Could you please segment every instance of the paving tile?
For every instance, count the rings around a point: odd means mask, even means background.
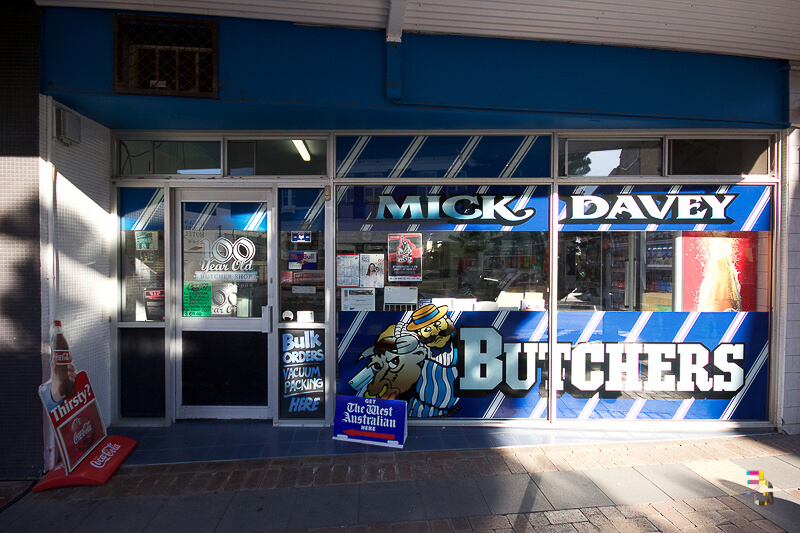
[[[685,466],[680,464],[641,466],[634,468],[662,491],[673,499],[707,498],[727,495],[726,493]]]
[[[550,510],[554,509],[528,474],[512,474],[504,476],[489,476],[476,479],[477,485],[492,514],[500,515]]]
[[[778,526],[788,532],[796,532],[800,531],[800,501],[792,497],[776,491],[773,496],[773,504],[760,506],[754,503],[751,495],[743,495],[735,496],[735,498],[762,516],[767,520]],[[759,529],[752,528],[753,532]],[[761,529],[770,530],[763,527]]]
[[[198,494],[166,497],[164,503],[148,524],[147,529],[148,533],[164,532],[169,533],[206,531],[215,529],[234,496],[234,492],[217,492],[219,493]]]
[[[26,501],[18,502],[0,513],[0,526],[8,519],[11,523],[11,528],[0,527],[1,531],[26,532],[32,532],[39,533],[43,531],[70,531],[77,530],[79,524],[98,507],[100,501],[69,501],[51,499],[44,501],[37,501],[29,505]]]
[[[329,485],[325,486],[295,489],[297,495],[293,506],[289,524],[289,528],[308,528],[348,526],[357,524],[358,508],[358,485]]]
[[[743,494],[747,489],[746,483],[747,479],[745,468],[729,460],[720,460],[718,461],[688,462],[685,466],[706,480],[730,495]]]
[[[397,522],[422,520],[426,518],[422,500],[417,482],[412,481],[401,481],[384,483],[366,484],[358,486],[358,516],[357,523]]]
[[[734,459],[733,462],[741,466],[747,470],[760,470],[765,472],[765,479],[772,483],[773,487],[784,489],[792,489],[800,487],[800,468],[790,465],[785,461],[775,457],[755,457],[751,458]]]
[[[87,533],[95,532],[104,533],[111,531],[118,533],[139,532],[144,531],[149,523],[168,499],[163,496],[150,496],[120,499],[110,499],[99,502],[96,508],[81,522],[78,530]]]
[[[477,516],[490,514],[488,506],[475,480],[471,478],[451,478],[453,479],[430,480],[421,480],[417,481],[427,520],[436,519]]]
[[[665,492],[661,491],[657,485],[638,472],[632,467],[625,467],[621,468],[611,468],[599,470],[591,470],[583,473],[612,501],[618,505],[628,505],[658,501],[667,501],[671,499]]]
[[[555,510],[609,505],[613,503],[591,480],[584,472],[568,472],[555,471],[551,472],[532,473],[531,477]]]
[[[234,531],[238,533],[257,532],[268,530],[282,530],[287,529],[294,504],[297,491],[290,489],[274,489],[276,490],[245,491],[236,493],[219,521],[217,531]]]

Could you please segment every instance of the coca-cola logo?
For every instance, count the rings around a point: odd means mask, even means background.
[[[91,465],[96,468],[101,468],[121,449],[121,445],[113,443],[109,443],[103,447],[99,455],[90,461]]]
[[[73,441],[75,445],[80,451],[84,451],[88,449],[94,441],[95,431],[90,419],[84,419],[80,417],[76,417],[71,424],[70,428],[73,434]]]
[[[72,362],[70,355],[69,350],[54,350],[54,359],[57,364],[66,364]]]

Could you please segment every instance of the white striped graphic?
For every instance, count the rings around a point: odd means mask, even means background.
[[[267,208],[267,203],[259,203],[259,204],[255,212],[251,216],[244,228],[244,231],[256,231],[266,216]]]
[[[482,138],[482,136],[470,136],[465,145],[456,157],[447,172],[444,174],[443,179],[450,179],[456,177],[461,171],[466,163],[470,158],[475,149]]]
[[[654,312],[642,312],[635,323],[633,327],[626,337],[624,342],[636,342],[636,341]],[[644,398],[639,398],[635,400],[633,405],[629,411],[625,414],[625,420],[632,420],[636,419],[644,406],[646,401]]]
[[[598,312],[594,312],[591,318],[587,324],[584,328],[581,334],[576,342],[576,344],[587,342],[592,335],[602,319],[606,311],[600,311]]]
[[[493,418],[500,406],[504,397],[503,392],[496,392],[491,402],[483,416],[484,419],[489,419]],[[496,316],[492,324],[492,327],[499,331],[501,327],[508,315],[510,311],[501,311]]]
[[[536,186],[527,186],[524,190],[521,196],[514,205],[512,209],[515,212],[520,210],[526,207],[528,202],[536,188]],[[514,228],[511,226],[503,226],[501,231],[510,231]]]
[[[636,419],[644,406],[647,400],[643,398],[639,398],[635,400],[635,401],[631,409],[626,413],[625,420],[632,420]]]
[[[460,232],[465,230],[467,226],[467,224],[459,224],[459,225],[454,226],[453,231]],[[481,186],[477,189],[476,194],[484,194],[488,191],[489,187],[490,186]]]
[[[678,343],[683,342],[698,318],[700,313],[696,311],[692,311],[684,321],[681,327],[674,337],[672,343]],[[635,401],[633,406],[629,412],[626,415],[625,419],[629,420],[637,418],[647,400],[639,398]],[[679,414],[687,401],[684,400],[675,415]],[[682,412],[684,416],[691,404],[687,404],[686,411]]]
[[[306,230],[312,226],[316,220],[324,210],[324,191],[320,190],[317,197],[307,213],[300,227],[300,230]]]
[[[204,229],[205,225],[212,215],[212,214],[216,209],[219,204],[214,202],[206,203],[203,209],[194,223],[190,229],[193,230],[200,230]]]
[[[735,317],[718,343],[726,343],[730,342],[733,337],[739,329],[749,313],[750,312],[737,312]]]
[[[548,314],[546,311],[530,338],[530,342],[540,342],[546,331],[549,323],[548,320]],[[543,416],[547,406],[547,398],[540,398],[533,410],[529,418],[534,419],[544,418]]]
[[[158,187],[133,225],[132,230],[141,230],[146,229],[159,207],[163,206],[164,190]]]
[[[393,185],[388,185],[383,188],[382,194],[387,195],[391,194],[395,188],[395,186]],[[373,225],[370,223],[366,222],[361,226],[361,231],[365,232],[366,231],[370,231]]]
[[[680,192],[681,186],[679,185],[673,185],[669,190],[669,194],[676,194]],[[659,226],[658,224],[651,224],[647,226],[646,231],[657,231]]]
[[[683,420],[694,402],[696,398],[689,398],[682,401],[678,409],[671,419],[675,420]]]
[[[523,140],[520,145],[505,166],[502,172],[500,173],[499,178],[503,179],[511,177],[516,171],[536,141],[539,136],[526,136]]]
[[[718,188],[716,192],[718,194],[722,194],[726,193],[729,189],[729,187],[730,186],[724,185]],[[694,226],[694,231],[703,231],[706,229],[707,225],[705,224],[698,224]]]
[[[621,190],[620,194],[629,194],[633,191],[633,186],[631,185],[627,185],[629,186],[624,186]],[[604,224],[600,225],[597,231],[606,232],[604,231],[609,231],[611,227],[611,224]]]
[[[606,312],[603,311],[593,313],[592,317],[584,328],[576,343],[577,344],[587,342],[592,335]],[[599,401],[599,393],[597,393],[590,399],[587,402],[579,415],[578,419],[588,419],[596,407]]]
[[[586,403],[578,417],[579,420],[588,420],[599,402],[599,393],[595,393]]]
[[[441,191],[442,187],[441,185],[436,185],[438,186],[432,186],[427,194],[432,195],[438,194]],[[412,231],[418,231],[419,227],[419,224],[413,223],[415,224],[409,224],[407,231],[411,232]]]
[[[354,337],[360,328],[367,315],[367,311],[360,311],[356,316],[339,344],[338,355],[338,361],[340,361],[346,352]]]
[[[741,391],[739,391],[729,403],[726,409],[720,417],[720,420],[729,420],[742,401],[753,381],[767,360],[769,352],[769,343],[767,342],[751,368],[747,373],[745,379],[744,386]]]
[[[761,215],[769,202],[770,196],[770,189],[766,187],[751,213],[746,220],[742,228],[742,231],[751,231],[758,219]]]
[[[352,186],[340,186],[338,187],[337,188],[337,205],[340,204],[347,192],[351,187]]]
[[[547,398],[540,398],[537,403],[532,412],[529,418],[532,419],[539,419],[544,418],[544,414],[547,406]]]
[[[691,329],[694,325],[698,318],[701,312],[695,311],[691,311],[687,317],[684,321],[681,327],[673,339],[672,343],[679,343],[683,342]]]
[[[573,192],[573,195],[582,195],[587,194],[587,191],[596,189],[596,187],[582,186],[576,186]],[[559,221],[563,219],[566,215],[566,202],[564,207],[560,209],[558,217]],[[558,224],[558,230],[562,231],[564,227],[564,224]]]
[[[411,143],[409,145],[404,153],[398,161],[393,169],[387,177],[391,179],[397,179],[401,177],[416,156],[417,154],[428,137],[426,136],[415,136]]]
[[[339,179],[347,176],[355,162],[357,161],[367,144],[371,138],[370,136],[360,136],[357,140],[337,170],[336,175]]]
[[[625,338],[625,342],[635,342],[638,338],[644,328],[649,320],[652,316],[653,312],[647,311],[640,314],[631,330]]]

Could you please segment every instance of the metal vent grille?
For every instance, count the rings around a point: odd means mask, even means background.
[[[115,59],[114,86],[115,92],[128,93],[204,97],[217,97],[218,92],[217,75],[217,21],[209,20],[183,19],[126,15],[115,15]]]

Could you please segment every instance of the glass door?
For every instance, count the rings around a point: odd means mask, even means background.
[[[271,330],[271,269],[269,221],[270,217],[270,190],[249,190],[243,191],[215,190],[180,190],[176,198],[180,220],[175,224],[178,264],[175,270],[177,290],[176,330],[178,418],[268,418],[272,416],[268,390],[268,337]]]

